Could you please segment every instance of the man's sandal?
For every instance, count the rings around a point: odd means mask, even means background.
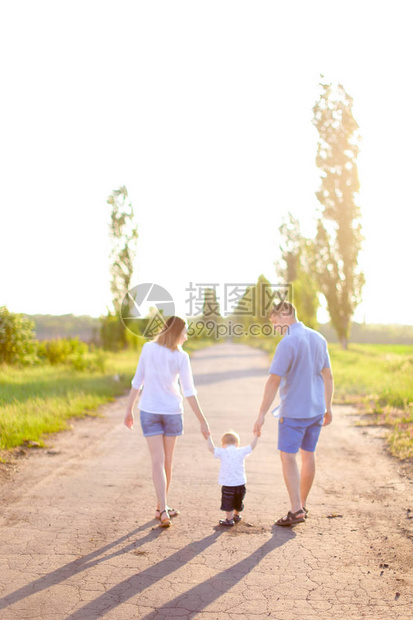
[[[168,512],[169,511],[165,510],[160,513],[160,527],[165,528],[170,527],[171,523]],[[166,518],[164,519],[162,519],[162,515],[165,513],[166,514]]]
[[[172,508],[166,507],[166,511],[167,510],[170,517],[174,517],[180,514],[178,510]],[[161,510],[157,509],[156,510],[155,518],[158,520],[160,520],[160,511]]]
[[[296,524],[301,523],[305,521],[305,513],[303,509],[301,509],[294,513],[289,511],[286,517],[281,518],[274,523],[280,526],[290,526]]]

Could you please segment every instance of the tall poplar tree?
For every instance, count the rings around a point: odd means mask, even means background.
[[[130,286],[133,273],[133,264],[136,254],[138,235],[137,227],[134,221],[134,212],[125,185],[114,191],[107,197],[107,202],[111,207],[111,213],[109,227],[109,234],[111,246],[110,251],[110,287],[112,295],[114,314],[108,309],[108,315],[102,318],[100,334],[104,347],[115,351],[120,347],[124,347],[127,342],[125,329],[120,319],[121,307],[126,315],[130,315],[124,303],[123,309],[122,302]]]
[[[319,287],[325,297],[332,324],[343,347],[347,349],[352,317],[356,307],[360,303],[362,289],[365,279],[358,265],[358,257],[363,239],[361,231],[360,210],[356,199],[360,188],[357,165],[360,141],[359,127],[353,115],[353,100],[346,92],[342,85],[320,84],[321,89],[320,96],[313,109],[313,122],[319,134],[316,164],[321,173],[321,182],[319,190],[316,194],[321,206],[314,246],[314,267]]]
[[[284,283],[291,285],[292,298],[288,300],[296,306],[298,318],[311,328],[317,328],[317,312],[319,305],[317,282],[312,267],[313,242],[302,235],[299,222],[290,212],[279,228],[281,239],[281,261],[276,262],[277,275],[283,279]]]
[[[111,280],[110,284],[113,300],[113,305],[116,312],[119,312],[123,299],[129,288],[133,273],[133,262],[136,255],[138,232],[137,227],[134,221],[134,213],[132,204],[128,198],[128,193],[125,186],[121,186],[118,190],[113,191],[108,197],[107,202],[112,207],[111,216],[109,227],[110,231],[111,248],[110,253],[110,272]]]

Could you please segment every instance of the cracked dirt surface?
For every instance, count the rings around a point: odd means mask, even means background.
[[[335,422],[323,430],[318,449],[318,471],[308,507],[311,511],[306,522],[291,529],[272,525],[289,508],[276,447],[276,422],[269,413],[257,447],[247,461],[247,491],[243,521],[229,531],[218,528],[220,491],[217,481],[219,464],[208,451],[194,415],[185,407],[185,435],[178,440],[170,504],[182,511],[169,530],[161,530],[153,518],[155,505],[147,447],[137,422],[133,433],[122,425],[127,395],[100,409],[104,416],[76,421],[72,430],[48,439],[48,449],[33,451],[2,479],[0,494],[0,619],[5,620],[59,620],[200,618],[205,620],[274,619],[284,620],[357,619],[411,619],[413,615],[413,496],[413,482],[384,451],[381,439],[354,425],[356,414],[349,406],[334,407]],[[267,375],[268,357],[259,350],[225,343],[192,354],[195,382],[216,443],[223,432],[231,426],[240,433],[243,444],[249,443]]]

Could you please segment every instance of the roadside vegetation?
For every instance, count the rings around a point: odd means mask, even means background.
[[[69,418],[99,415],[98,407],[120,395],[130,386],[130,381],[136,368],[138,356],[135,351],[128,350],[118,353],[105,352],[101,358],[102,366],[79,370],[65,363],[18,367],[6,364],[0,365],[0,452],[24,445],[30,447],[38,445],[43,446],[45,435],[69,428]]]
[[[388,429],[387,441],[391,454],[401,459],[413,458],[413,345],[350,344],[346,351],[338,344],[332,343],[329,347],[335,382],[334,403],[355,405],[363,416],[360,424],[369,425],[379,425]],[[272,357],[277,344],[274,339],[251,338],[242,340],[246,344],[262,348]]]
[[[372,424],[386,427],[389,431],[387,438],[390,452],[401,459],[413,458],[413,347],[406,345],[378,345],[352,344],[346,352],[337,345],[330,345],[331,356],[335,377],[337,402],[354,403],[364,416],[361,424]]]

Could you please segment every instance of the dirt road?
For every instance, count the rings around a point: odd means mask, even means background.
[[[309,505],[309,520],[293,529],[272,525],[288,508],[276,446],[276,422],[269,413],[258,446],[247,461],[248,484],[243,521],[229,531],[220,529],[218,463],[208,451],[194,415],[186,408],[184,436],[178,441],[173,488],[169,503],[181,511],[169,530],[161,530],[153,518],[155,503],[146,445],[138,424],[132,433],[122,425],[127,396],[101,409],[104,417],[76,421],[72,430],[49,439],[49,449],[33,452],[1,486],[0,549],[0,619],[5,620],[90,620],[100,618],[120,620],[186,618],[226,620],[274,618],[280,620],[361,619],[412,619],[413,609],[413,482],[399,473],[397,463],[384,454],[381,440],[354,426],[354,412],[348,407],[336,407],[334,423],[323,430],[318,449],[318,472]],[[240,432],[242,444],[249,443],[267,374],[268,360],[264,353],[243,346],[226,344],[204,349],[192,355],[195,382],[216,443],[229,426]]]

